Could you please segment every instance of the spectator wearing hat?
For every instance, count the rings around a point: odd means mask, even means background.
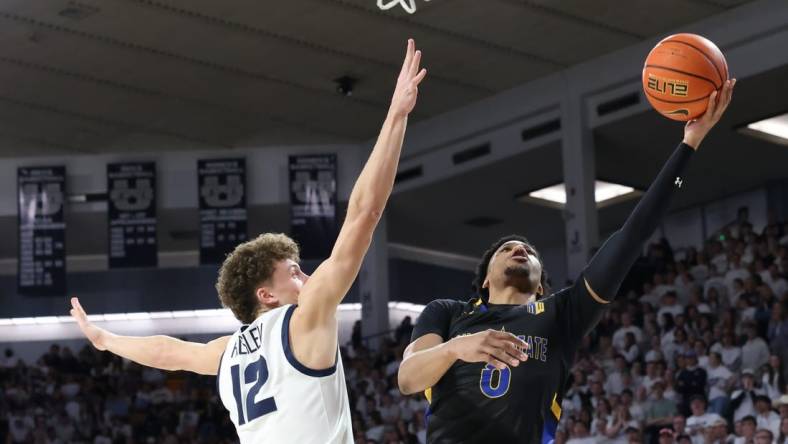
[[[733,444],[748,444],[753,442],[755,437],[756,429],[756,421],[755,417],[751,415],[747,415],[741,419],[741,423],[738,432],[734,439]]]
[[[767,429],[772,432],[772,434],[776,436],[779,432],[780,424],[780,416],[771,409],[771,400],[766,395],[758,395],[755,399],[756,419],[757,429]]]
[[[706,400],[704,396],[700,394],[693,394],[690,399],[689,405],[691,410],[691,416],[688,417],[686,421],[688,433],[692,439],[693,444],[704,444],[704,429],[706,426],[713,418],[712,414],[706,413]]]
[[[762,390],[755,387],[755,377],[752,369],[746,368],[741,372],[741,388],[733,392],[731,396],[731,408],[734,413],[734,421],[739,421],[746,416],[750,415],[754,416],[756,414],[755,405],[755,396],[765,394]]]
[[[709,364],[707,368],[707,373],[709,392],[709,405],[708,409],[710,413],[725,414],[729,401],[729,394],[736,381],[734,374],[726,367],[722,364],[719,352],[711,352],[709,355]]]
[[[785,394],[780,396],[777,400],[774,401],[774,405],[778,412],[781,418],[788,418],[788,395]]]
[[[727,444],[729,439],[728,434],[728,425],[725,419],[719,415],[710,413],[703,431],[703,444]]]
[[[689,409],[690,398],[694,395],[701,395],[704,399],[704,411],[705,409],[705,396],[707,377],[707,371],[697,365],[697,357],[694,351],[690,350],[684,353],[685,367],[678,374],[676,382],[676,390],[682,397],[682,411],[686,413]]]

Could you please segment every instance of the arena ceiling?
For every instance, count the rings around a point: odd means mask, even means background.
[[[421,120],[458,107],[747,2],[743,0],[662,0],[657,15],[650,0],[596,0],[592,2],[571,0],[417,0],[418,12],[412,16],[397,8],[382,13],[373,0],[216,1],[212,0],[5,0],[0,7],[0,157],[120,151],[143,148],[182,149],[255,145],[359,142],[374,136],[384,116],[407,37],[414,37],[425,52],[425,62],[430,71],[429,87],[424,89],[413,120]],[[344,75],[359,79],[351,97],[338,94],[334,81]]]
[[[84,0],[7,0],[0,5],[0,158],[115,152],[143,149],[183,149],[347,142],[360,143],[374,137],[384,116],[407,37],[416,38],[431,74],[412,120],[422,120],[462,106],[742,4],[747,0],[663,0],[659,15],[651,12],[651,0],[596,0],[592,2],[569,0],[417,0],[418,12],[412,16],[400,10],[378,11],[375,0],[291,0],[274,4],[270,2],[195,0]],[[564,226],[561,211],[517,202],[514,195],[562,180],[561,147],[555,142],[440,182],[393,195],[389,207],[389,241],[476,257],[498,235],[519,231],[543,245],[562,245]],[[746,121],[786,110],[788,66],[739,82],[732,108],[707,141],[689,173],[694,192],[676,202],[674,208],[685,207],[786,177],[788,149],[740,135],[733,128]],[[681,136],[681,127],[649,110],[595,129],[597,176],[644,189]],[[159,211],[160,251],[182,251],[197,248],[197,209],[178,209]],[[73,212],[67,216],[68,223],[85,229],[66,231],[70,254],[104,254],[107,248],[105,236],[90,235],[107,229],[104,214]],[[289,222],[286,204],[250,208],[249,232],[287,229]],[[632,207],[631,201],[600,210],[600,232],[609,232],[618,227]],[[351,97],[338,94],[334,80],[345,75],[359,79]],[[0,244],[0,258],[16,256],[16,239]],[[0,232],[16,232],[15,217],[0,218]],[[466,223],[480,217],[492,218],[487,227]]]

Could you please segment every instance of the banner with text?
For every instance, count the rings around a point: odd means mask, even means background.
[[[198,180],[200,219],[200,264],[217,264],[223,261],[227,253],[231,252],[238,244],[247,240],[246,176],[245,159],[212,159],[208,160],[198,160]]]
[[[330,253],[338,232],[336,215],[337,185],[337,159],[335,154],[305,155],[290,156],[289,165],[291,232],[293,238],[300,244],[301,259],[325,259]]]
[[[65,239],[65,204],[66,200],[65,187],[66,172],[64,165],[54,167],[29,167],[19,168],[17,172],[19,245],[18,250],[18,293],[25,295],[57,296],[66,294]]]
[[[109,268],[140,267],[156,267],[158,262],[157,252],[156,185],[156,165],[152,162],[107,164],[108,204],[109,253]]]

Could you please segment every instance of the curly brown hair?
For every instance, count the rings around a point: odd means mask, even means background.
[[[253,322],[262,308],[255,295],[255,289],[272,276],[277,262],[288,259],[299,262],[299,248],[295,241],[283,233],[265,233],[254,239],[238,245],[225,259],[220,269],[216,287],[220,301],[224,307],[231,309],[235,317],[245,324]]]

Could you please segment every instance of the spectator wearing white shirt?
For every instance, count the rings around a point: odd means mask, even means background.
[[[640,355],[640,350],[636,343],[635,336],[632,332],[627,332],[625,339],[624,350],[622,351],[623,355],[626,360],[630,365],[638,359]]]
[[[717,352],[721,355],[723,364],[731,371],[736,371],[740,368],[742,352],[741,348],[735,345],[733,336],[731,333],[727,333],[723,336],[722,343],[717,343],[711,347],[711,351]]]
[[[769,356],[769,351],[768,346],[764,340],[757,335],[757,327],[753,323],[749,323],[744,326],[745,333],[747,336],[747,340],[742,347],[742,366],[745,368],[757,369],[768,362]]]
[[[613,346],[620,352],[625,352],[625,337],[627,333],[634,333],[636,343],[640,343],[643,339],[643,335],[642,331],[639,327],[632,324],[631,315],[627,312],[621,313],[621,327],[615,331],[612,338]]]
[[[664,315],[669,313],[674,319],[676,315],[684,312],[684,307],[677,303],[677,295],[675,291],[668,291],[661,297],[661,304],[657,314],[657,321],[660,326],[664,328],[665,324]]]
[[[750,272],[741,264],[741,256],[737,254],[732,254],[729,261],[729,268],[725,275],[725,282],[728,288],[728,290],[732,292],[734,290],[733,286],[734,280],[739,279],[743,282],[746,278],[750,276]]]
[[[588,426],[581,421],[576,421],[572,428],[572,432],[568,441],[566,441],[566,444],[594,444],[598,441],[589,434]]]
[[[709,412],[721,415],[725,413],[729,402],[729,393],[735,382],[735,376],[729,369],[722,364],[721,357],[718,352],[711,352],[709,355],[709,362],[707,368],[707,382],[709,389]]]
[[[756,430],[756,418],[752,415],[747,415],[741,419],[740,427],[739,425],[736,435],[733,442],[735,444],[747,444],[754,443],[754,441]]]
[[[624,373],[628,371],[627,361],[623,355],[617,354],[615,357],[615,370],[608,376],[604,386],[607,393],[620,394],[624,389]]]
[[[692,440],[693,444],[703,444],[704,440],[703,430],[712,418],[711,414],[706,412],[706,400],[703,395],[695,394],[690,399],[690,409],[692,414],[687,418],[686,423],[687,431]]]
[[[669,292],[676,292],[677,288],[673,284],[673,283],[668,281],[668,275],[660,273],[655,273],[653,278],[654,286],[654,292],[657,298],[661,300],[664,295]]]
[[[757,429],[765,429],[770,430],[775,437],[779,434],[780,422],[780,416],[771,409],[771,401],[766,395],[756,396],[755,404]]]
[[[770,355],[768,363],[761,368],[762,380],[762,387],[765,389],[767,396],[776,401],[781,397],[783,388],[784,390],[787,386],[783,371],[784,370],[779,356],[775,354]]]
[[[751,415],[754,417],[756,413],[755,406],[755,398],[766,393],[755,387],[755,377],[752,369],[743,369],[741,376],[741,388],[733,392],[731,396],[731,405],[734,415],[733,417],[734,421],[740,421],[746,416]]]
[[[788,281],[781,275],[777,264],[773,262],[773,263],[769,265],[766,275],[763,277],[763,281],[770,286],[775,295],[779,298],[785,295],[788,290]]]

